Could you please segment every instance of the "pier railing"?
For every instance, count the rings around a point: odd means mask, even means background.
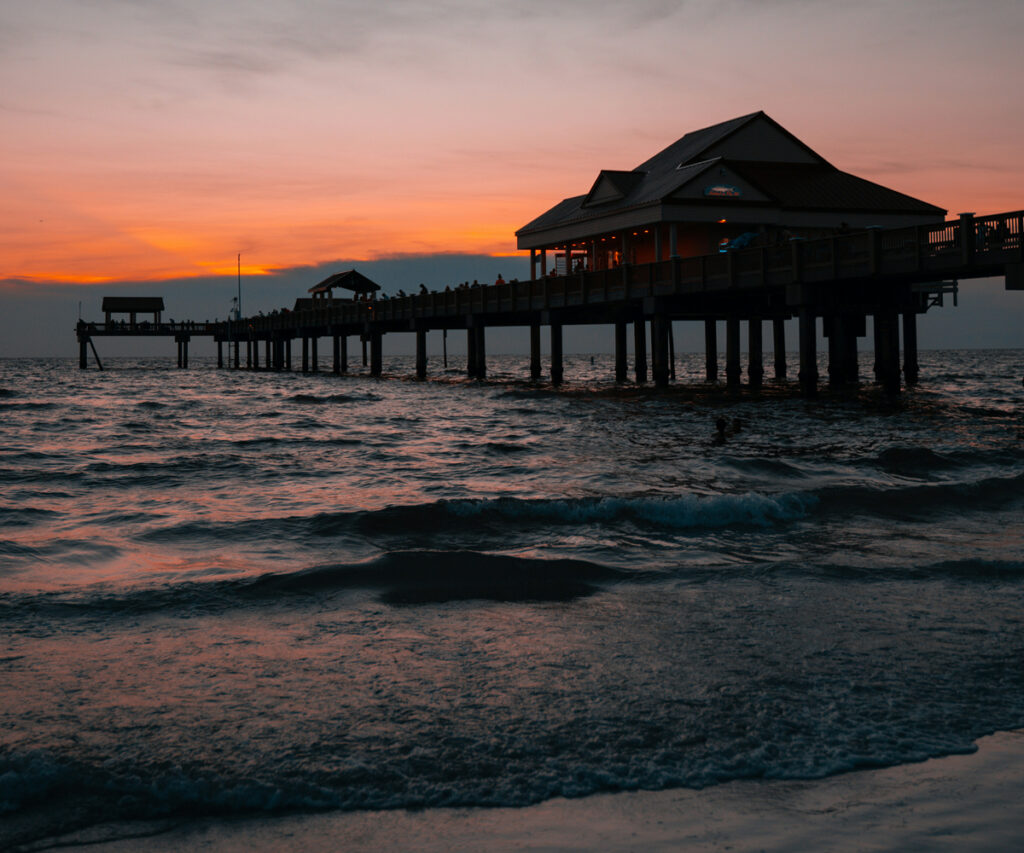
[[[681,296],[808,283],[841,287],[845,281],[873,279],[918,283],[944,279],[1003,275],[1008,265],[1024,264],[1024,210],[982,217],[965,215],[956,220],[897,229],[864,229],[813,240],[795,239],[783,243],[690,257],[492,285],[459,288],[372,301],[330,300],[299,311],[285,311],[222,322],[137,322],[81,323],[79,334],[140,336],[145,335],[212,336],[220,340],[266,339],[320,333],[357,333],[383,323],[412,330],[418,323],[451,326],[472,315],[483,316],[483,322],[519,324],[527,314],[546,310],[628,302],[651,296]]]
[[[966,216],[954,221],[896,229],[868,229],[811,240],[794,239],[786,243],[595,271],[377,300],[336,303],[297,312],[286,312],[219,325],[219,336],[262,337],[275,333],[327,327],[355,327],[380,321],[392,322],[439,319],[472,315],[504,315],[623,301],[650,296],[665,296],[782,285],[800,282],[836,282],[873,277],[936,279],[953,276],[997,275],[1002,264],[1023,262],[1024,212],[1019,211],[978,218]]]

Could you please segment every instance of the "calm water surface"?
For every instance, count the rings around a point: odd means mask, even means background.
[[[678,385],[665,394],[611,383],[610,357],[569,359],[563,390],[525,383],[526,360],[492,357],[488,383],[466,382],[456,368],[416,384],[407,358],[385,362],[391,379],[170,369],[165,361],[114,361],[103,374],[60,360],[4,361],[0,373],[0,846],[108,820],[326,809],[511,805],[609,790],[707,785],[738,778],[808,778],[967,750],[982,733],[1024,726],[1024,352],[923,352],[921,386],[893,402],[869,387],[804,402],[788,387],[735,395],[700,388],[701,357],[681,357]],[[740,418],[741,429],[716,442],[714,420]]]

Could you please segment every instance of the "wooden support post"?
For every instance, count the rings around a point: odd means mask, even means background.
[[[705,346],[706,368],[706,380],[709,384],[717,382],[718,376],[718,356],[717,333],[717,321],[714,319],[705,319]]]
[[[668,349],[668,318],[662,313],[657,313],[652,319],[652,350],[653,376],[656,387],[666,388],[669,380]]]
[[[178,369],[182,369],[182,344],[180,339],[175,338],[176,348],[176,365]]]
[[[818,376],[817,365],[816,338],[816,317],[812,309],[806,305],[799,309],[799,347],[800,359],[799,378],[802,394],[806,397],[813,397],[817,395]]]
[[[839,315],[824,318],[825,330],[828,348],[828,374],[830,387],[839,387],[845,384],[844,364],[842,356],[844,341],[844,318]]]
[[[899,331],[898,315],[894,309],[882,308],[875,314],[875,359],[877,380],[881,383],[886,392],[895,394],[900,392]]]
[[[383,335],[379,332],[372,332],[370,339],[370,371],[372,376],[379,377],[382,375],[382,341]]]
[[[101,372],[104,369],[97,352],[95,344],[91,336],[88,340],[94,356],[98,368]]]
[[[540,379],[542,374],[541,353],[541,327],[539,323],[533,322],[530,327],[530,372],[531,380],[536,381]]]
[[[674,340],[674,325],[670,319],[668,325],[669,364],[669,377],[671,381],[675,381],[676,377],[675,353]]]
[[[562,324],[553,322],[550,325],[551,359],[551,381],[553,385],[558,386],[562,384],[564,376],[563,353],[563,343]]]
[[[902,316],[903,332],[903,370],[905,383],[909,386],[917,383],[919,372],[917,338],[916,311],[910,310],[904,312]]]
[[[486,362],[485,327],[480,325],[476,330],[475,340],[476,352],[476,374],[477,378],[482,379],[486,378],[487,373]]]
[[[259,367],[259,341],[255,339],[252,343],[253,369],[258,371]]]
[[[639,384],[646,383],[648,376],[647,348],[646,337],[646,328],[645,321],[641,318],[634,321],[634,347],[635,369],[635,381]]]
[[[738,316],[733,315],[726,318],[726,381],[728,387],[739,387],[741,379],[740,348],[740,320]]]
[[[782,381],[786,379],[787,372],[786,351],[785,320],[782,318],[773,318],[773,325],[774,369],[774,377],[776,381]]]
[[[319,372],[318,345],[318,335],[314,334],[311,338],[311,352],[310,356],[311,362],[311,370],[314,374]]]
[[[362,354],[362,364],[364,368],[368,365],[368,360],[367,349],[368,339],[367,334],[369,333],[365,333],[361,336]]]
[[[845,379],[848,384],[856,385],[859,381],[859,357],[857,340],[858,336],[857,327],[863,327],[863,317],[847,317],[844,338],[844,350],[843,355]]]
[[[218,369],[224,369],[223,347],[223,343],[220,339],[217,342],[217,365]]]
[[[251,339],[246,339],[246,369],[252,369],[252,345],[253,343]]]
[[[763,363],[763,351],[762,320],[758,317],[748,319],[748,382],[751,387],[761,387],[763,383],[764,370]]]
[[[340,371],[342,375],[347,374],[348,370],[348,355],[347,336],[343,334],[340,338]]]
[[[272,358],[272,340],[268,338],[265,344],[265,365],[268,370],[273,368],[274,364]]]
[[[292,347],[292,341],[291,336],[282,341],[284,349],[284,364],[287,371],[292,371],[292,361],[291,357]]]
[[[332,336],[332,348],[333,362],[332,369],[334,374],[339,375],[341,370],[340,336],[335,332]]]
[[[84,370],[87,369],[88,363],[87,359],[88,349],[88,338],[80,337],[79,340],[80,353],[79,364],[80,369]]]
[[[442,336],[443,358],[443,366],[446,371],[448,367],[447,346],[448,329],[444,328]]]
[[[418,329],[415,331],[416,341],[416,379],[421,380],[426,379],[427,371],[426,334],[426,329]]]
[[[303,334],[302,339],[302,373],[309,373],[309,337]]]
[[[627,380],[628,369],[627,358],[627,331],[625,322],[620,321],[615,323],[615,381],[621,383]]]
[[[182,351],[183,357],[183,368],[186,369],[189,367],[189,338],[185,337],[183,341],[183,347]]]
[[[472,326],[467,327],[467,376],[470,378],[476,378],[477,374],[477,369],[476,360],[477,356],[476,337],[476,329]]]

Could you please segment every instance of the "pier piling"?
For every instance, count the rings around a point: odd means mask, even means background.
[[[726,318],[726,381],[727,387],[734,388],[739,387],[741,380],[740,343],[740,320],[738,316],[733,315]]]
[[[615,380],[619,383],[624,383],[627,379],[628,374],[627,351],[627,334],[626,323],[618,320],[615,324]]]
[[[774,378],[777,382],[785,381],[787,373],[786,350],[785,322],[784,318],[773,318]]]
[[[536,381],[540,379],[542,374],[541,353],[541,330],[540,323],[534,322],[530,326],[530,370],[531,380]]]
[[[718,356],[717,333],[717,321],[714,319],[705,319],[705,363],[706,381],[709,383],[716,383],[718,378]]]
[[[802,306],[799,310],[799,345],[800,363],[798,377],[802,394],[806,397],[813,397],[817,395],[818,374],[817,365],[816,326],[816,317],[814,312],[809,306]]]
[[[748,382],[751,387],[757,388],[762,386],[764,373],[763,362],[763,353],[762,320],[758,316],[748,319]]]
[[[551,359],[551,381],[554,386],[558,386],[562,384],[564,376],[563,353],[563,336],[562,325],[553,321],[550,325]]]
[[[648,367],[646,347],[647,347],[645,322],[642,318],[638,318],[634,323],[634,348],[635,370],[635,380],[637,384],[641,384],[646,383],[648,376]]]

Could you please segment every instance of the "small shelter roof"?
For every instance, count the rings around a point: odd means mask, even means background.
[[[106,313],[139,313],[160,312],[164,311],[164,303],[162,297],[104,297],[101,310]]]
[[[324,294],[329,297],[333,289],[338,287],[358,293],[376,292],[380,290],[380,286],[353,268],[330,276],[307,291],[313,294]]]

